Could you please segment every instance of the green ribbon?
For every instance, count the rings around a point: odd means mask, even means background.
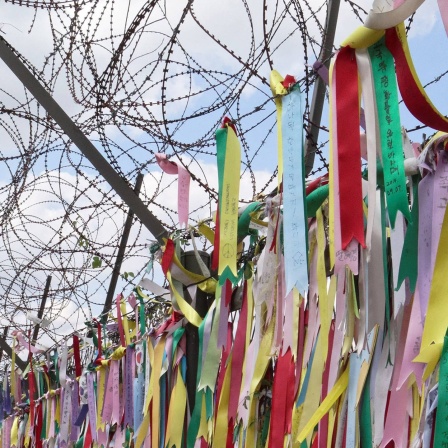
[[[418,183],[420,179],[419,175],[412,176],[413,186],[413,194],[414,200],[411,213],[411,219],[407,227],[402,251],[396,290],[398,290],[406,277],[409,277],[409,285],[411,292],[415,292],[418,270],[418,206]]]
[[[265,447],[268,436],[269,427],[270,423],[271,411],[271,407],[267,408],[265,413],[263,417],[263,421],[261,435],[261,447]]]
[[[171,355],[174,360],[174,357],[177,346],[185,331],[185,328],[183,327],[179,327],[181,328],[176,329],[173,334],[172,351]]]
[[[54,350],[53,360],[54,368],[54,374],[53,374],[50,369],[50,376],[49,374],[50,379],[54,381],[54,384],[59,385],[59,376],[58,357],[58,351],[56,350]]]
[[[317,211],[328,196],[329,194],[329,185],[327,184],[319,187],[311,193],[307,195],[306,199],[306,203],[307,217],[315,217]]]
[[[213,396],[212,392],[210,388],[207,388],[205,394],[206,413],[206,417],[208,421],[209,420],[213,417]]]
[[[195,443],[199,429],[201,417],[202,405],[202,401],[204,394],[205,394],[203,390],[197,390],[197,385],[200,379],[202,370],[202,357],[203,341],[205,325],[206,319],[204,318],[201,324],[198,329],[198,363],[196,385],[195,405],[192,413],[190,422],[188,427],[187,436],[187,448],[194,448]]]
[[[372,434],[371,418],[370,393],[370,372],[369,372],[362,395],[362,399],[360,421],[360,435],[361,447],[373,447]]]
[[[220,204],[221,202],[222,192],[222,188],[224,176],[225,161],[226,151],[227,135],[228,129],[226,128],[219,128],[215,133],[217,152],[218,179],[218,200]]]
[[[250,229],[251,215],[254,212],[260,209],[262,205],[260,202],[253,202],[247,206],[241,214],[238,220],[238,228],[237,232],[238,236],[238,241],[242,241],[247,235],[251,234],[256,234],[258,231]]]
[[[125,445],[126,447],[130,447],[131,445],[131,431],[129,427],[126,428],[125,439]]]
[[[224,225],[222,221],[222,213],[223,205],[222,201],[225,172],[226,158],[229,158],[227,154],[227,144],[229,129],[226,125],[226,127],[218,129],[215,134],[217,153],[218,181],[219,186],[218,193],[218,199],[219,205],[218,209],[219,217],[220,235],[222,238],[223,231],[221,227]],[[227,265],[219,277],[219,284],[222,286],[228,278],[233,284],[236,284],[238,280],[237,276],[232,271],[229,265]],[[238,226],[237,228],[237,234],[238,232]]]
[[[380,138],[382,150],[382,160],[384,172],[384,183],[389,217],[392,228],[394,228],[397,213],[399,209],[406,218],[410,218],[406,186],[400,117],[399,113],[397,84],[393,57],[385,45],[383,38],[368,49],[371,58],[380,133]]]
[[[447,429],[448,415],[448,337],[445,335],[442,353],[440,363],[438,393],[438,403],[436,416],[434,440],[434,447],[441,447],[448,446],[448,433]]]
[[[47,438],[47,406],[45,406],[43,411],[42,426],[40,438],[43,440]],[[43,406],[43,400],[41,403],[41,406]]]
[[[138,288],[135,288],[134,291],[136,294],[138,298],[139,302],[139,323],[141,337],[145,334],[146,330],[146,323],[145,306],[143,298],[139,292]]]
[[[45,380],[44,375],[42,372],[38,372],[38,376],[39,380],[38,382],[39,386],[39,395],[37,396],[41,396],[45,394],[45,384],[46,384]]]

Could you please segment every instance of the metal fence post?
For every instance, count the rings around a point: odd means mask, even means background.
[[[199,353],[199,341],[198,328],[189,323],[186,326],[186,344],[187,348],[186,359],[187,363],[186,380],[187,394],[190,412],[194,409],[196,392],[196,386],[198,365]],[[202,318],[205,316],[211,304],[211,300],[207,294],[198,288],[196,294],[196,300],[194,305],[195,309]],[[202,274],[194,251],[188,251],[183,253],[181,257],[182,263],[187,270],[197,274]],[[210,254],[204,251],[198,251],[201,258],[208,268],[210,265]],[[191,300],[185,287],[186,300]]]

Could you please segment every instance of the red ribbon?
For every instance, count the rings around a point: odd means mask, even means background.
[[[161,263],[162,269],[166,276],[171,265],[174,255],[175,251],[175,247],[174,243],[172,239],[168,239],[166,243],[165,250],[163,254]]]
[[[121,346],[126,347],[126,343],[123,326],[121,311],[120,304],[122,297],[123,297],[121,293],[119,294],[118,294],[116,298],[117,316],[118,329],[119,331]]]
[[[77,335],[73,335],[73,345],[74,353],[75,367],[75,371],[76,377],[80,377],[82,373],[82,368],[81,363],[80,352],[79,339]]]
[[[174,310],[173,311],[170,318],[163,322],[155,331],[155,337],[157,338],[163,333],[169,331],[171,327],[172,327],[184,317],[183,314],[180,313]]]
[[[297,82],[294,76],[287,74],[284,79],[281,83],[283,86],[284,87],[287,89],[293,86]]]
[[[294,369],[291,369],[291,365],[294,366],[290,349],[283,355],[278,357],[274,379],[272,394],[271,424],[269,434],[269,448],[282,447],[284,443],[284,439],[286,423],[286,406],[289,401],[287,396],[290,388],[284,386],[291,382],[294,384],[293,378],[290,377],[291,370],[294,374]]]
[[[314,191],[321,186],[328,184],[328,174],[326,174],[309,183],[306,188],[306,195],[308,195]]]
[[[225,377],[226,369],[225,367],[227,363],[228,358],[230,354],[232,344],[233,324],[229,321],[227,331],[227,341],[226,346],[222,349],[221,364],[220,371],[219,371],[217,384],[216,391],[216,397],[221,397],[222,389]],[[218,408],[219,403],[221,400],[220,398],[215,400],[215,415],[216,415]]]
[[[237,331],[235,337],[233,349],[232,365],[229,402],[228,409],[228,419],[235,419],[238,406],[239,395],[241,387],[242,377],[241,373],[243,368],[244,355],[245,351],[246,330],[248,310],[247,297],[247,283],[245,280],[243,288],[243,301],[238,323]]]
[[[344,250],[354,237],[365,248],[363,210],[362,202],[361,165],[360,124],[360,110],[358,86],[358,74],[355,50],[349,47],[343,47],[336,56],[335,68],[336,84],[337,134],[340,206],[341,231],[342,247]]]
[[[35,432],[35,447],[38,448],[42,448],[42,440],[41,438],[43,421],[42,410],[42,403],[39,403],[36,409],[37,411],[37,422]]]
[[[229,422],[227,436],[226,444],[226,448],[234,448],[234,442],[233,444],[234,434],[234,421],[232,418]]]
[[[31,427],[34,427],[35,421],[35,381],[34,372],[32,364],[32,362],[30,362],[31,371],[28,374],[29,392],[30,408],[30,412],[29,416]]]
[[[292,431],[292,412],[294,407],[295,397],[295,386],[296,370],[296,366],[293,359],[291,354],[291,361],[289,367],[288,382],[285,388],[287,389],[286,404],[285,427],[285,434],[288,433],[290,434]]]
[[[85,448],[87,448],[91,447],[93,439],[92,434],[92,429],[90,424],[89,422],[88,427],[85,433],[84,445],[82,446]]]
[[[97,328],[98,351],[97,359],[95,360],[95,364],[99,365],[101,364],[102,356],[102,343],[101,326],[100,322],[95,319],[93,319],[93,322],[96,324]]]
[[[226,116],[225,116],[222,123],[221,128],[224,129],[227,127],[228,127],[232,128],[236,135],[238,135],[236,128],[233,121],[229,118]]]
[[[294,391],[294,396],[296,396],[298,392],[301,381],[301,377],[302,367],[304,352],[304,345],[306,325],[305,319],[304,300],[302,300],[299,310],[299,331],[297,348],[296,369],[297,375],[296,375]]]
[[[228,279],[226,279],[225,288],[224,287],[225,297],[225,305],[227,308],[231,304],[233,288],[232,290],[232,284],[230,280]]]
[[[411,113],[422,123],[436,130],[448,132],[448,121],[440,114],[431,105],[423,95],[415,79],[411,70],[398,34],[396,27],[386,30],[385,37],[385,42],[387,47],[394,57],[398,84],[400,92],[404,102]]]

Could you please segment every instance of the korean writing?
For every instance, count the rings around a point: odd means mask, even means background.
[[[285,258],[286,282],[287,294],[295,285],[302,294],[307,287],[308,281],[306,230],[303,183],[303,153],[302,130],[302,120],[300,100],[300,94],[299,90],[294,90],[283,98],[282,132],[283,142],[283,194],[284,206],[283,210],[284,220],[284,236],[285,244],[284,248]]]
[[[369,49],[372,65],[378,114],[384,179],[384,190],[386,195],[390,220],[393,228],[397,211],[400,210],[405,216],[409,218],[409,207],[407,198],[401,130],[398,103],[398,95],[394,63],[392,56],[381,39]]]

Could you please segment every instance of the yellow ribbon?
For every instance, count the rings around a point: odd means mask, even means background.
[[[353,341],[355,324],[355,317],[354,310],[356,303],[354,285],[353,278],[353,274],[350,269],[346,266],[346,287],[346,298],[347,302],[346,313],[346,330],[344,335],[344,339],[341,356],[344,357],[350,352],[352,341]]]
[[[125,299],[121,299],[120,304],[121,315],[122,315],[123,328],[125,336],[126,345],[127,347],[130,343],[130,339],[129,326],[128,319],[126,315],[127,313],[126,308],[126,304],[124,300]]]
[[[30,431],[31,422],[30,418],[28,418],[27,423],[25,429],[24,444],[25,448],[28,448],[30,444],[31,438],[29,435]],[[1,440],[0,442],[0,447],[1,445]]]
[[[192,283],[197,284],[198,288],[205,292],[209,294],[213,294],[215,292],[217,283],[216,279],[212,278],[207,278],[200,274],[193,273],[185,268],[181,263],[179,259],[176,254],[173,257],[173,262],[185,275],[191,279]]]
[[[11,434],[10,438],[11,446],[13,446],[17,447],[18,445],[18,435],[19,419],[17,415],[14,419],[13,424],[11,430]]]
[[[119,360],[125,355],[126,349],[125,347],[120,346],[110,355],[110,359],[113,360]]]
[[[206,237],[208,241],[212,244],[214,244],[214,238],[215,234],[213,230],[207,225],[204,223],[200,223],[198,227],[198,230],[202,235]]]
[[[277,135],[278,157],[278,185],[279,187],[282,180],[283,172],[283,161],[282,138],[282,100],[281,96],[287,94],[287,90],[282,84],[284,79],[277,70],[272,70],[270,76],[270,87],[273,94],[275,98],[276,112],[277,118]]]
[[[142,447],[148,432],[150,420],[150,414],[146,413],[137,431],[137,435],[136,439],[135,446],[140,447]]]
[[[384,36],[385,32],[384,30],[375,30],[360,26],[342,42],[341,47],[349,46],[355,49],[360,49],[367,48],[375,43]]]
[[[298,406],[294,406],[292,418],[292,436],[293,440],[297,440],[297,438],[299,434],[299,427],[301,418],[303,411],[303,404],[302,404]]]
[[[317,343],[316,351],[311,367],[309,364],[307,369],[311,368],[308,385],[305,398],[303,405],[303,411],[300,419],[299,430],[299,436],[301,435],[310,420],[318,408],[321,392],[322,378],[324,367],[324,360],[322,354],[323,344]],[[328,336],[321,333],[319,334],[319,338]],[[307,431],[307,434],[311,431]],[[306,434],[303,439],[305,439]]]
[[[253,275],[247,281],[247,301],[248,309],[247,320],[246,333],[245,350],[246,354],[250,343],[251,333],[251,328],[252,330],[254,316],[253,315],[254,302],[253,295]],[[253,264],[254,263],[250,262],[251,269],[253,273]]]
[[[443,343],[435,343],[428,346],[424,350],[421,346],[421,351],[417,357],[412,362],[421,362],[426,364],[422,378],[424,382],[431,375],[438,363],[440,359],[442,352],[443,347]]]
[[[185,412],[186,408],[187,394],[186,388],[180,371],[178,369],[176,382],[171,395],[169,407],[166,435],[166,440],[167,446],[171,447],[172,446],[181,447],[182,445],[183,424],[180,423],[184,421]]]
[[[269,362],[270,362],[271,358],[270,354],[274,335],[275,317],[276,316],[272,316],[267,329],[265,333],[262,338],[259,349],[257,357],[255,364],[254,372],[251,383],[249,393],[249,406],[253,407],[252,406],[254,399],[254,395],[260,383],[264,376]],[[246,446],[254,446],[248,444]]]
[[[52,417],[51,408],[51,391],[52,393],[51,389],[49,395],[48,399],[45,400],[46,412],[46,423],[47,435],[50,427]]]
[[[256,413],[256,409],[257,399],[251,399],[249,406],[249,413],[248,426],[246,430],[246,442],[245,447],[256,447],[256,434],[257,426]]]
[[[151,427],[152,433],[152,446],[159,446],[159,426],[158,422],[160,421],[160,390],[159,383],[161,374],[164,349],[165,349],[166,335],[162,335],[161,338],[155,348],[154,355],[154,367],[152,371],[149,390],[148,392],[152,397],[152,421],[156,423]]]
[[[202,402],[201,409],[201,413],[199,429],[198,431],[197,438],[204,437],[202,438],[207,439],[208,429],[208,427],[206,415],[206,411],[205,394],[202,394],[201,398]]]
[[[136,337],[136,322],[134,321],[130,321],[128,320],[129,335],[129,339],[131,342],[133,338]]]
[[[328,422],[327,443],[327,448],[331,448],[332,444],[332,437],[336,421],[336,415],[337,413],[335,409],[333,408],[334,409],[330,409],[329,414]]]
[[[420,421],[420,401],[418,389],[416,384],[413,384],[412,389],[413,410],[412,417],[410,424],[410,435],[409,439],[411,442],[414,438],[418,430]]]
[[[55,396],[56,403],[56,407],[54,419],[57,424],[59,428],[60,426],[60,403],[60,396],[58,395]]]
[[[320,342],[322,346],[322,355],[324,362],[328,352],[328,335],[330,330],[334,299],[336,291],[336,276],[331,276],[330,287],[327,294],[327,280],[325,262],[325,251],[326,241],[322,208],[319,208],[316,213],[317,225],[318,254],[317,269],[320,317],[321,323],[320,336]]]
[[[228,410],[230,391],[231,367],[232,355],[230,355],[227,365],[223,384],[219,401],[216,419],[215,432],[213,440],[213,447],[220,448],[226,448],[226,444],[228,427]]]
[[[102,364],[99,369],[99,377],[97,395],[97,428],[105,431],[105,423],[102,419],[102,411],[104,403],[105,392],[106,380],[106,368]]]
[[[202,321],[202,319],[195,309],[181,296],[175,287],[173,283],[172,277],[170,271],[168,271],[166,277],[168,281],[172,291],[175,299],[180,310],[188,321],[197,327],[199,327]]]
[[[144,404],[143,412],[146,417],[147,414],[149,409],[149,405],[152,398],[153,383],[151,382],[152,378],[152,375],[151,375],[149,383],[147,386],[145,397]],[[147,354],[151,368],[152,370],[154,367],[154,360],[155,354],[151,339],[149,338],[148,337],[147,344]]]
[[[258,226],[264,227],[266,228],[268,227],[268,223],[262,220],[256,218],[255,216],[259,216],[260,213],[258,212],[249,214],[251,215],[251,222]]]
[[[149,297],[148,295],[144,293],[140,286],[137,286],[136,289],[139,295],[150,302],[154,303],[164,303],[163,301],[157,300],[157,299],[153,297],[154,298]]]
[[[325,398],[309,420],[304,426],[298,435],[297,439],[301,444],[317,424],[331,408],[347,388],[349,379],[349,369],[348,365],[343,373],[336,382],[329,394]]]
[[[431,285],[428,305],[422,338],[421,351],[415,361],[420,362],[428,362],[428,357],[437,362],[440,358],[441,350],[436,350],[430,345],[435,344],[441,347],[443,344],[444,338],[448,324],[448,302],[446,299],[446,277],[448,270],[448,213],[445,211],[437,253]]]
[[[329,137],[329,167],[330,165],[329,174],[329,226],[328,239],[329,249],[330,267],[334,267],[335,263],[335,220],[334,211],[335,207],[334,182],[334,167],[333,169],[334,161],[334,143],[333,138],[336,131],[333,127],[333,118],[334,96],[332,86],[332,82],[334,63],[334,58],[333,58],[330,65],[329,74],[329,84],[330,88],[329,103],[329,130],[330,128]]]
[[[224,172],[222,184],[222,192],[220,192],[220,204],[219,235],[220,239],[219,248],[219,261],[218,274],[221,275],[227,266],[234,276],[237,276],[236,258],[237,256],[237,233],[239,192],[240,176],[241,154],[240,144],[236,135],[232,128],[228,125],[225,155]]]

